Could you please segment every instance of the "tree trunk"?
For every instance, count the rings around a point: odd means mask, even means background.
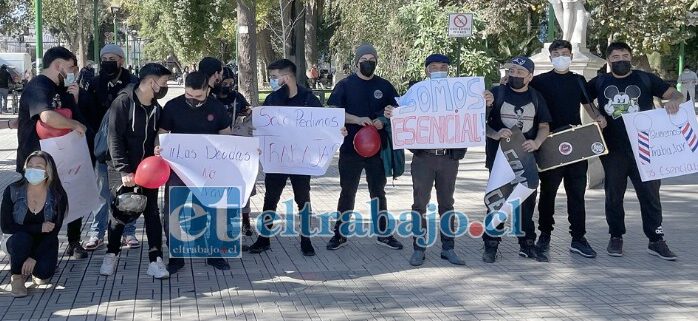
[[[304,6],[299,0],[295,0],[293,4],[295,7],[295,14],[294,16],[295,24],[293,25],[294,49],[293,55],[295,56],[295,62],[297,66],[297,80],[302,84],[307,84],[307,79],[305,71],[308,69],[306,66],[304,55],[305,55],[305,19]]]
[[[259,52],[261,56],[261,65],[265,67],[260,69],[260,71],[264,80],[268,79],[268,75],[266,73],[266,66],[279,58],[279,57],[272,47],[272,36],[271,32],[268,27],[263,29],[258,33],[257,38],[259,40],[257,44]]]
[[[86,61],[84,32],[84,23],[85,19],[78,18],[78,23],[77,37],[78,45],[77,57],[78,61],[78,68],[80,69],[86,65]],[[84,11],[84,5],[83,0],[75,0],[76,9],[75,7],[77,16],[80,17],[82,16],[82,11]]]
[[[319,13],[318,11],[319,7],[319,0],[306,0],[305,5],[305,59],[306,66],[311,66],[318,63],[318,55],[317,32]]]
[[[252,106],[259,106],[257,74],[257,60],[256,27],[256,7],[255,0],[237,0],[238,34],[239,32],[238,56],[237,58],[239,70],[239,90],[248,100]],[[240,27],[246,27],[248,33],[240,33]]]
[[[292,35],[293,31],[292,24],[295,18],[291,16],[293,5],[293,0],[279,0],[279,10],[281,17],[282,34],[283,52],[283,58],[289,58],[292,54]]]

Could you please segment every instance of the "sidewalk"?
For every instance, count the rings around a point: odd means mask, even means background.
[[[185,268],[168,280],[154,280],[146,275],[148,260],[146,239],[141,218],[137,232],[143,246],[139,249],[122,251],[115,274],[109,278],[97,274],[106,249],[99,249],[84,260],[77,261],[61,257],[53,285],[30,289],[30,297],[14,299],[9,294],[9,258],[0,255],[0,320],[9,320],[386,320],[514,320],[547,318],[557,320],[694,320],[698,312],[698,239],[695,232],[698,174],[664,181],[662,192],[667,240],[680,259],[675,262],[667,262],[646,254],[647,240],[642,232],[638,203],[633,191],[627,192],[626,215],[625,257],[615,258],[606,255],[607,227],[603,213],[603,190],[589,190],[587,196],[587,238],[600,255],[595,260],[568,253],[569,238],[562,188],[559,196],[557,226],[553,234],[550,263],[540,263],[518,257],[516,239],[505,239],[500,248],[501,256],[496,264],[487,265],[481,261],[482,240],[466,238],[456,239],[456,252],[468,262],[466,266],[454,266],[439,258],[440,243],[428,250],[426,263],[420,268],[410,267],[411,240],[402,239],[405,249],[398,252],[377,246],[374,239],[350,239],[349,245],[337,251],[325,251],[327,238],[314,239],[317,257],[302,257],[298,239],[277,238],[272,241],[272,250],[260,255],[244,254],[243,259],[229,259],[232,269],[226,272],[215,271],[201,260],[187,263]],[[457,185],[456,208],[480,220],[484,214],[482,196],[487,180],[482,149],[473,149],[462,162]],[[318,212],[334,211],[339,193],[336,159],[327,176],[312,179],[313,209]],[[16,131],[0,130],[0,189],[19,177],[14,171]],[[409,172],[387,187],[389,210],[396,212],[409,210],[411,203],[411,180]],[[252,198],[253,212],[258,213],[261,209],[265,186],[258,182],[259,194]],[[364,209],[369,196],[363,180],[357,198],[357,209]],[[64,230],[60,237],[62,254],[67,244]],[[293,197],[289,186],[281,200]]]

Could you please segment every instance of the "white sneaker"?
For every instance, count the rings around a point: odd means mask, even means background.
[[[170,275],[165,265],[160,257],[158,257],[156,261],[150,263],[147,272],[147,274],[157,279],[164,279],[169,278]]]
[[[103,262],[100,269],[100,274],[104,276],[109,276],[113,274],[115,269],[116,259],[116,255],[112,253],[107,253],[104,258]]]

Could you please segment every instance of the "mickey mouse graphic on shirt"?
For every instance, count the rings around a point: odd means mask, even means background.
[[[620,92],[618,88],[614,85],[611,85],[604,90],[604,95],[608,100],[604,108],[607,114],[611,116],[613,119],[617,119],[626,113],[633,113],[639,111],[638,99],[641,95],[641,90],[638,86],[634,85],[627,86],[624,92]]]
[[[60,94],[56,93],[52,100],[51,106],[52,104],[53,109],[58,109],[62,108],[62,102]]]

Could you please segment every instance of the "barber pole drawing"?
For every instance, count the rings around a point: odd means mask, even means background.
[[[671,122],[679,128],[683,137],[687,143],[690,150],[695,153],[698,149],[698,138],[695,131],[688,120],[688,115],[684,109],[680,109],[675,115],[671,115],[670,118]]]
[[[642,160],[643,164],[651,164],[650,138],[649,133],[652,127],[652,121],[648,116],[644,115],[637,115],[635,118],[635,128],[637,129],[638,149],[638,157]]]

